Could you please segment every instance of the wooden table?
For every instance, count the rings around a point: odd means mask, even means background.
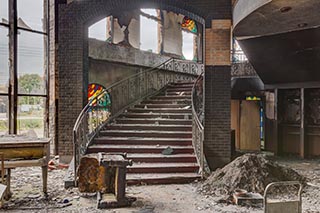
[[[40,139],[36,138],[32,138],[24,136],[10,135],[5,136],[0,136],[0,151],[4,156],[4,168],[6,172],[7,198],[10,197],[10,185],[11,169],[19,167],[29,167],[40,166],[42,169],[43,191],[47,195],[47,183],[48,167],[48,163],[50,155],[50,138],[42,138]]]

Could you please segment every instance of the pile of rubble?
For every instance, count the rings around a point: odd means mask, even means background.
[[[237,158],[232,162],[223,168],[216,171],[200,186],[199,191],[204,194],[209,195],[230,195],[237,189],[243,189],[249,192],[254,192],[258,193],[263,194],[265,188],[268,184],[272,182],[283,181],[298,181],[305,182],[306,178],[302,176],[293,170],[289,168],[281,166],[273,161],[269,160],[263,155],[250,154],[246,154]]]

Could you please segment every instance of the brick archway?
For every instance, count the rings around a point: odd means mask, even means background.
[[[56,43],[58,44],[56,61],[57,63],[58,77],[57,79],[59,87],[57,95],[58,97],[58,120],[55,134],[58,140],[59,155],[64,156],[61,161],[70,161],[72,154],[72,130],[76,119],[83,107],[86,99],[88,79],[88,26],[107,16],[111,15],[111,12],[115,10],[128,10],[140,8],[155,8],[168,10],[186,15],[203,24],[205,15],[200,13],[197,9],[190,7],[189,4],[176,0],[152,0],[138,0],[134,1],[130,0],[75,0],[70,3],[56,5],[58,8],[58,17],[56,18],[58,27],[57,39]]]

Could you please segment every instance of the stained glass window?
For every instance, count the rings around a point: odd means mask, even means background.
[[[90,101],[92,100],[101,94],[101,93],[105,88],[105,87],[99,84],[91,83],[93,84],[89,84],[88,89],[88,101]],[[111,101],[110,96],[108,93],[104,93],[102,97],[101,95],[99,98],[96,99],[99,101],[93,101],[92,104],[94,106],[105,108],[107,110],[109,105],[111,105]]]
[[[197,26],[195,21],[186,16],[185,16],[183,20],[181,25],[183,29],[187,30],[193,33],[197,33]]]

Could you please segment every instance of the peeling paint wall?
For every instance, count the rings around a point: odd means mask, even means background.
[[[102,60],[98,60],[90,58],[89,63],[89,83],[97,83],[107,87],[114,83],[119,81],[136,73],[143,69],[142,67],[134,66],[113,62],[106,61]]]
[[[181,23],[184,17],[184,15],[179,15],[175,13],[171,12],[163,11],[163,39],[162,37],[163,43],[163,51],[166,53],[175,54],[181,56],[182,56],[182,45],[183,41],[182,38],[182,34]]]
[[[114,26],[113,29],[113,42],[114,44],[118,44],[124,40],[124,33],[125,27],[123,27],[121,28],[119,24],[117,19],[115,17],[113,25]]]
[[[133,47],[139,49],[140,47],[140,19],[134,19],[136,18],[132,19],[131,20],[129,27],[129,41],[132,46]]]
[[[106,44],[105,42],[94,39],[89,39],[89,57],[99,60],[103,60],[124,63],[132,65],[138,65],[148,67],[152,67],[160,64],[165,61],[170,59],[170,57],[165,56],[153,53],[146,51],[142,51],[134,48],[130,48],[119,45]]]
[[[136,10],[131,12],[133,17],[130,21],[128,28],[129,32],[129,44],[133,47],[139,49],[140,47],[140,24],[139,11]],[[113,44],[118,44],[124,41],[125,39],[125,33],[124,31],[126,30],[127,26],[122,26],[120,25],[117,17],[112,18],[108,16],[107,21],[107,31],[112,35],[107,35],[108,37],[113,36]],[[111,22],[113,19],[113,31]]]

